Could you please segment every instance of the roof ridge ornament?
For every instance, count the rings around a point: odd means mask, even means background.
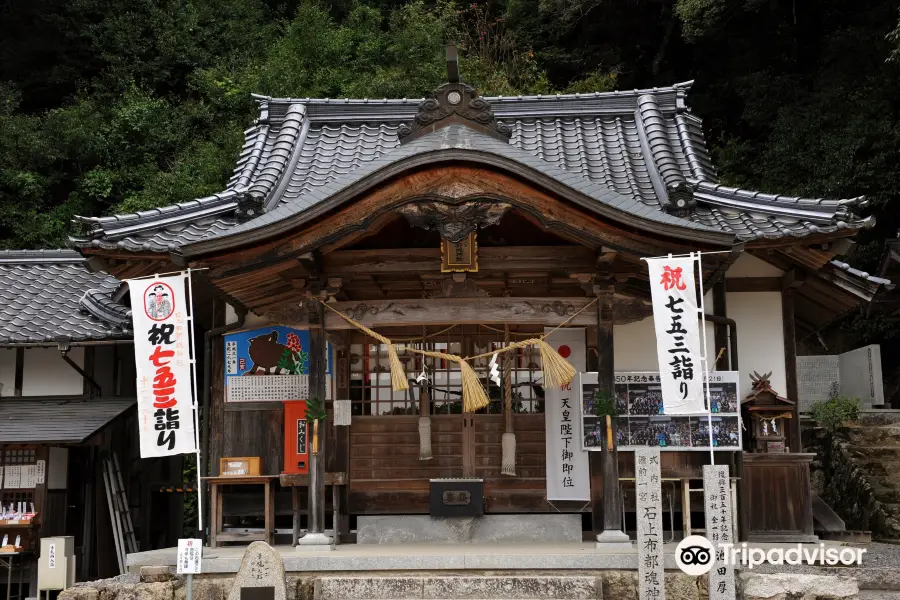
[[[447,47],[448,82],[439,87],[428,97],[419,104],[418,112],[411,124],[404,123],[397,131],[401,145],[452,124],[460,124],[508,143],[512,133],[510,126],[497,120],[489,102],[479,96],[476,89],[460,80],[457,49],[452,45]]]

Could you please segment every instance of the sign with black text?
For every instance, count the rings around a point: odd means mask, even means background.
[[[645,259],[648,264],[659,369],[661,394],[666,404],[666,414],[673,415],[697,413],[705,410],[703,383],[702,375],[703,371],[697,293],[694,271],[695,266],[699,261],[699,256]]]
[[[177,574],[201,574],[202,550],[202,540],[198,539],[179,539],[177,551]]]
[[[133,280],[128,280],[132,308],[137,382],[137,395],[141,458],[157,457],[197,452],[197,443],[195,437],[195,403],[193,395],[192,372],[194,365],[192,350],[190,309],[186,297],[186,272],[175,276]]]
[[[548,500],[590,500],[590,482],[588,457],[579,442],[580,398],[576,380],[559,388],[545,387],[546,471]],[[545,340],[580,373],[586,370],[585,330],[580,328],[568,328],[555,330]]]

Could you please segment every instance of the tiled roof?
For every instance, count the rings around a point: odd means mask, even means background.
[[[113,302],[112,296],[121,284],[118,280],[104,273],[91,273],[86,270],[83,257],[71,250],[39,250],[35,251],[0,251],[0,345],[56,342],[63,338],[77,342],[95,340],[131,338],[131,314],[128,308]]]
[[[4,400],[0,401],[0,444],[34,443],[79,444],[136,404],[135,399],[109,400],[54,399],[38,400]]]
[[[726,187],[718,182],[704,139],[701,120],[690,113],[684,101],[691,82],[670,87],[607,93],[487,98],[496,117],[512,129],[509,148],[566,175],[568,187],[595,185],[633,201],[632,206],[646,219],[655,213],[666,218],[667,190],[679,185],[690,187],[697,204],[689,218],[697,227],[715,229],[742,241],[795,237],[870,226],[873,221],[856,217],[851,209],[865,204],[862,198],[839,200],[788,197]],[[260,118],[245,134],[245,143],[227,189],[222,194],[154,211],[103,218],[81,218],[92,226],[89,235],[73,240],[76,246],[163,253],[273,222],[272,213],[285,214],[283,207],[301,208],[319,203],[323,193],[335,191],[371,162],[394,161],[401,157],[397,129],[414,118],[421,99],[283,99],[259,97]],[[241,225],[235,215],[240,199],[251,198],[261,202],[266,214]],[[472,138],[480,147],[489,137]]]

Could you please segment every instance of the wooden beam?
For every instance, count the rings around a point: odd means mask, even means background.
[[[592,299],[582,298],[460,298],[405,300],[387,300],[338,302],[328,305],[370,328],[404,325],[506,323],[544,325],[558,325],[586,306]],[[326,313],[325,322],[327,329],[349,329],[354,327],[329,309]],[[568,323],[573,326],[584,326],[596,324],[595,316],[591,310],[581,313]]]
[[[769,292],[782,290],[782,279],[779,277],[742,277],[740,278],[726,278],[726,291],[731,293],[748,292]]]
[[[440,248],[399,248],[393,249],[359,250],[341,250],[323,256],[324,274],[348,276],[375,273],[440,272]],[[510,272],[517,271],[593,271],[593,253],[591,249],[581,246],[551,246],[543,247],[521,246],[479,248],[479,272],[490,271]]]

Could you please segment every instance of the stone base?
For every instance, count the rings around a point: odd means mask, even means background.
[[[312,551],[333,551],[333,547],[332,538],[322,533],[311,533],[305,535],[297,540],[297,549],[305,552]]]
[[[619,549],[628,548],[632,543],[632,541],[628,535],[620,530],[607,530],[597,535],[596,549]]]
[[[418,543],[430,544],[525,543],[541,543],[582,542],[582,523],[580,514],[522,515],[488,515],[477,517],[436,518],[425,515],[391,516],[358,516],[357,535],[357,544],[385,544]]]

